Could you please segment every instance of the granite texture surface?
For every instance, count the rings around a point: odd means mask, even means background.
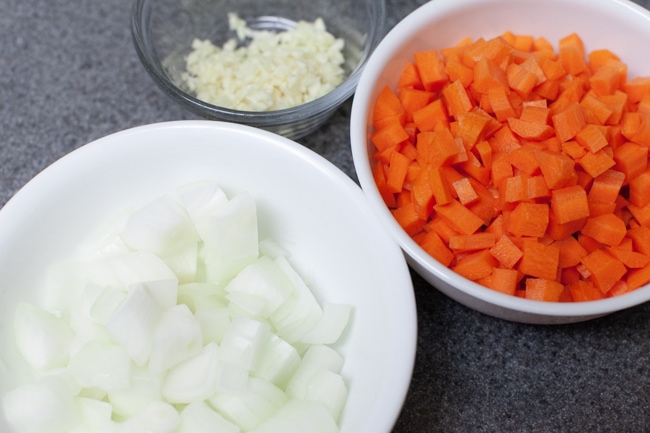
[[[412,384],[401,415],[394,428],[394,433],[421,432],[650,432],[650,304],[580,324],[547,327],[512,323],[489,317],[459,305],[413,274],[418,310],[419,338]],[[0,0],[0,206],[41,170],[69,152],[93,140],[130,127],[162,121],[196,118],[166,98],[145,72],[133,49],[130,32],[130,2],[119,0]],[[355,180],[355,176],[349,146],[349,117],[351,104],[349,100],[321,130],[299,141],[333,162]],[[388,29],[425,0],[387,0]]]

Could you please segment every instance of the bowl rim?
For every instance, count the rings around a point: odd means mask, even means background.
[[[143,11],[146,2],[151,0],[135,0],[131,9],[131,31],[132,41],[138,56],[145,69],[154,81],[166,94],[170,95],[180,104],[196,114],[209,118],[238,123],[244,123],[259,127],[268,127],[288,124],[305,119],[309,114],[326,113],[335,109],[353,95],[364,68],[372,53],[379,43],[385,32],[386,11],[385,0],[374,0],[366,3],[376,10],[375,20],[377,25],[370,28],[366,38],[368,42],[364,47],[360,61],[355,68],[335,89],[316,99],[297,106],[276,110],[260,112],[236,110],[214,105],[201,100],[191,95],[173,84],[162,70],[156,66],[158,63],[151,53],[147,51],[144,32]]]
[[[380,76],[396,49],[429,24],[432,19],[439,19],[462,8],[475,4],[489,3],[489,0],[437,0],[423,4],[407,16],[388,32],[369,60],[359,82],[352,104],[350,132],[353,160],[360,184],[371,206],[406,254],[409,260],[427,270],[432,275],[422,275],[426,280],[428,276],[453,288],[462,294],[511,312],[522,313],[551,319],[547,323],[564,323],[561,318],[569,318],[573,321],[586,320],[629,308],[650,301],[650,283],[624,295],[592,301],[564,303],[531,300],[497,292],[461,276],[437,261],[423,250],[399,225],[393,217],[378,191],[373,180],[369,155],[371,148],[368,137],[368,121],[370,110],[365,104],[370,101]],[[588,5],[601,7],[608,6],[631,9],[634,13],[639,14],[650,23],[650,11],[629,0],[591,0]],[[525,318],[514,317],[514,321],[529,321]]]

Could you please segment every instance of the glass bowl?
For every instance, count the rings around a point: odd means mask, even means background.
[[[337,108],[353,94],[365,63],[383,35],[385,16],[385,5],[383,0],[332,1],[328,0],[299,1],[293,0],[135,0],[132,13],[132,36],[137,53],[147,71],[159,87],[172,99],[197,115],[210,120],[218,120],[248,125],[264,129],[294,139],[305,136],[325,123]],[[184,82],[182,76],[186,69],[186,57],[192,50],[192,43],[195,38],[207,40],[220,47],[236,34],[229,28],[228,13],[234,13],[244,20],[250,29],[280,31],[293,27],[298,20],[312,22],[321,17],[328,31],[336,37],[344,40],[344,80],[335,89],[317,99],[297,106],[271,111],[243,111],[217,106],[197,98]]]

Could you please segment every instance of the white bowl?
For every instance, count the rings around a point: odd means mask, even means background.
[[[77,248],[123,211],[147,202],[194,180],[211,179],[216,181],[229,196],[237,192],[250,191],[257,205],[261,239],[267,237],[277,240],[287,251],[297,270],[314,282],[312,288],[319,300],[351,304],[354,310],[349,332],[336,348],[344,355],[343,373],[349,384],[349,398],[341,420],[341,432],[354,433],[390,432],[399,414],[410,383],[416,347],[416,312],[411,278],[401,251],[369,208],[359,187],[342,172],[322,157],[288,139],[246,126],[210,121],[178,121],[134,128],[99,139],[69,154],[40,173],[15,195],[0,212],[0,396],[17,384],[22,370],[13,345],[12,325],[14,308],[20,300],[40,305],[42,284],[47,267],[74,255]],[[0,431],[10,433],[5,419],[0,415]]]
[[[412,61],[412,54],[418,50],[452,47],[468,35],[471,39],[495,37],[509,30],[514,33],[546,37],[556,48],[560,38],[575,32],[584,40],[586,52],[607,47],[628,64],[628,78],[650,75],[650,51],[646,48],[650,37],[650,12],[631,2],[624,0],[437,0],[425,4],[410,14],[391,30],[373,53],[362,75],[355,94],[351,116],[351,144],[355,168],[361,185],[375,212],[403,249],[409,263],[420,275],[446,295],[469,307],[493,316],[513,321],[543,324],[571,323],[594,318],[637,305],[650,300],[650,287],[644,287],[623,296],[597,301],[577,303],[548,303],[517,298],[493,291],[461,277],[432,258],[409,237],[394,220],[378,192],[372,176],[372,146],[368,139],[371,128],[371,109],[379,91],[386,85],[395,86],[399,75],[406,63]]]

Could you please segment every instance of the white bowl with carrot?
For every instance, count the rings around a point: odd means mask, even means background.
[[[462,304],[495,317],[526,323],[557,324],[588,320],[637,305],[650,300],[650,167],[647,156],[650,143],[650,54],[644,45],[650,38],[650,12],[629,1],[439,0],[423,5],[393,28],[374,52],[362,76],[354,98],[351,119],[352,152],[359,181],[371,206],[402,247],[410,265],[433,286]]]

